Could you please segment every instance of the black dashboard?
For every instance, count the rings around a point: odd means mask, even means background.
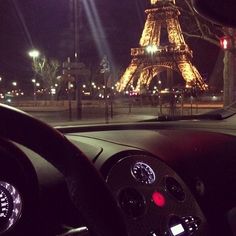
[[[117,124],[100,126],[58,128],[66,137],[84,153],[100,172],[116,200],[126,224],[130,235],[161,236],[215,235],[233,235],[230,229],[234,230],[235,220],[234,210],[236,203],[236,164],[235,160],[236,146],[236,137],[226,131],[215,132],[198,127],[191,122],[182,123],[174,122],[167,125],[157,124],[133,124],[121,125]],[[9,197],[8,209],[4,211],[12,215],[18,210],[19,220],[16,216],[13,229],[7,232],[7,226],[2,220],[0,228],[5,235],[22,235],[17,233],[24,229],[23,235],[32,235],[32,231],[42,235],[61,235],[69,227],[86,226],[86,222],[72,206],[63,175],[59,171],[33,151],[21,145],[1,139],[1,157],[3,165],[1,165],[0,200],[11,194],[13,188],[15,193],[14,197]],[[11,183],[10,190],[6,193],[6,186]],[[18,206],[13,206],[13,202],[18,202]],[[0,214],[4,214],[3,205]],[[98,192],[96,198],[101,197]],[[48,139],[49,143],[54,141]]]
[[[174,225],[179,225],[175,222],[181,223],[185,218],[192,217],[191,224],[182,223],[184,231],[176,231],[181,233],[175,235],[191,235],[189,231],[195,231],[194,235],[205,235],[206,229],[204,214],[206,216],[210,225],[219,227],[211,227],[215,235],[231,235],[224,230],[229,223],[226,217],[229,211],[234,208],[236,196],[232,190],[236,187],[235,143],[236,139],[231,135],[207,131],[195,130],[188,127],[179,129],[170,126],[166,129],[150,129],[150,125],[146,125],[146,129],[141,124],[139,129],[128,129],[87,132],[67,134],[72,142],[83,142],[99,149],[98,155],[91,159],[103,175],[115,196],[131,229],[133,235],[152,235],[171,235],[171,223],[173,218]],[[164,201],[164,206],[159,206],[155,201],[155,193],[160,202]],[[133,168],[138,168],[138,177],[134,172]],[[134,205],[130,206],[130,200]]]

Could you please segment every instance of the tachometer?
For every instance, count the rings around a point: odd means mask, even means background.
[[[143,162],[137,162],[132,166],[131,171],[131,172],[135,179],[144,184],[151,184],[155,182],[156,178],[154,170],[147,164]]]
[[[17,222],[21,215],[22,207],[22,200],[20,194],[16,188],[12,185],[6,182],[0,181],[0,233],[4,232],[12,227]]]

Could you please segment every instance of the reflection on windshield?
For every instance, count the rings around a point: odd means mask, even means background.
[[[5,19],[1,27],[3,36],[1,46],[2,56],[2,64],[0,82],[0,96],[1,102],[17,107],[49,123],[56,124],[67,124],[71,122],[75,124],[92,123],[126,122],[143,120],[159,116],[183,116],[199,114],[222,108],[232,103],[234,99],[233,87],[231,81],[234,77],[233,65],[234,59],[234,30],[218,26],[203,19],[195,13],[189,1],[171,0],[155,0],[119,1],[69,0],[22,2],[15,0],[13,5],[9,3],[2,3],[1,13]]]

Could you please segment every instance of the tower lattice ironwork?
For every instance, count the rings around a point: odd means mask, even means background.
[[[193,56],[192,52],[186,43],[183,35],[179,21],[180,12],[177,8],[174,0],[151,0],[151,8],[146,10],[147,17],[143,32],[139,44],[139,48],[132,48],[131,51],[132,61],[121,78],[117,85],[118,91],[123,91],[132,85],[136,92],[140,92],[142,87],[148,88],[153,78],[157,76],[162,72],[168,70],[179,72],[182,77],[185,81],[187,87],[191,87],[196,86],[202,90],[206,90],[207,86],[204,82],[200,74],[191,61]],[[164,32],[166,37],[163,44],[163,39],[162,39]]]

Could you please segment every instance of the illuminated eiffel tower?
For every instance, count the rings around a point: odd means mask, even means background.
[[[192,56],[193,58],[192,52],[189,48],[184,39],[178,17],[179,17],[180,13],[175,4],[175,0],[150,0],[152,7],[146,10],[147,18],[138,48],[132,48],[131,51],[132,61],[117,84],[117,90],[121,92],[132,86],[134,90],[139,93],[143,87],[148,88],[151,83],[153,78],[157,76],[157,78],[162,71],[167,71],[167,75],[171,71],[175,71],[179,73],[185,81],[186,88],[197,87],[202,90],[207,90],[207,86],[204,82],[200,74],[196,68],[191,62]],[[163,45],[162,43],[162,36],[167,36]]]

